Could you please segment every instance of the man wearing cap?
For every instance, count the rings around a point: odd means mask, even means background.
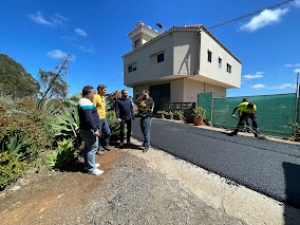
[[[247,101],[248,102],[244,102],[240,103],[237,107],[235,107],[232,113],[232,116],[235,117],[235,111],[238,110],[241,115],[239,115],[239,121],[237,126],[235,130],[229,134],[231,136],[236,135],[239,131],[244,125],[244,121],[247,121],[247,119],[251,119],[252,121],[252,125],[253,129],[255,132],[255,137],[258,137],[259,130],[257,121],[257,117],[256,112],[257,108],[255,104],[252,103]]]
[[[249,122],[249,118],[247,117],[244,121],[244,125],[242,129],[239,131],[245,132],[245,131],[249,133],[250,133],[249,127],[250,123]],[[246,103],[244,102],[248,103],[248,98],[245,97],[242,99],[242,103],[241,104],[245,103],[244,104]],[[242,114],[242,111],[240,110],[238,110],[238,117],[240,118]],[[232,114],[235,114],[235,111],[239,108],[237,107],[239,106],[235,107]]]

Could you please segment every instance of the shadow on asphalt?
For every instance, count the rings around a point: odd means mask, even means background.
[[[300,190],[300,165],[284,162],[282,164],[284,170],[285,180],[285,192],[286,204],[290,205],[299,209],[300,209],[300,205],[296,203],[299,203],[300,197],[295,190]],[[285,206],[285,225],[287,225],[294,224],[293,217],[294,214],[291,208],[287,206],[286,208]]]

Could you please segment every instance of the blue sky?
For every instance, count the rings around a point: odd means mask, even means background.
[[[284,1],[276,0],[245,0],[241,1],[231,0],[200,1],[196,0],[154,0],[150,1],[98,0],[81,1],[77,0],[70,1],[62,0],[43,1],[31,0],[11,0],[1,4],[0,11],[0,53],[7,55],[23,65],[27,72],[37,79],[39,69],[55,72],[55,67],[68,52],[71,56],[67,79],[69,86],[70,95],[80,92],[84,85],[92,85],[96,87],[99,83],[107,84],[108,93],[126,88],[132,95],[132,90],[123,85],[123,60],[121,56],[131,50],[131,41],[126,35],[135,28],[136,23],[140,21],[161,32],[162,30],[155,25],[159,22],[167,29],[176,26],[202,24],[208,28],[213,26],[268,7]],[[228,90],[227,96],[243,96],[288,93],[295,92],[297,74],[300,70],[300,0],[295,0],[280,6],[228,24],[211,29],[210,32],[226,46],[243,63],[241,88]]]

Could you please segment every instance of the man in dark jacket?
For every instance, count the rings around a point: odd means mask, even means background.
[[[130,145],[131,145],[130,139],[131,135],[132,120],[134,120],[133,105],[133,104],[130,98],[128,98],[128,93],[126,90],[122,90],[121,93],[121,98],[118,98],[116,104],[116,116],[119,123],[120,121],[120,133],[119,131],[120,142],[119,147],[123,147],[124,145],[124,133],[125,125],[126,123],[127,131],[127,144]]]

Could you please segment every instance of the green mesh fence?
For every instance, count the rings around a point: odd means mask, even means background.
[[[210,93],[198,93],[197,98],[197,106],[200,106],[206,110],[206,119],[207,121],[211,121],[211,111],[212,113],[211,106],[213,105],[212,100],[213,100],[212,97],[212,92],[208,92]]]
[[[292,93],[292,94],[265,95],[255,96],[249,96],[248,99],[249,102],[253,102],[257,107],[258,124],[260,133],[283,137],[292,133],[291,122],[295,122],[296,104],[296,94]],[[221,127],[230,129],[234,129],[236,126],[238,121],[231,116],[232,111],[238,104],[242,102],[243,97],[213,98],[213,101],[209,99],[208,93],[202,93],[198,95],[198,104],[207,110],[208,114],[212,115],[211,117],[207,117],[207,120],[211,120],[213,126],[217,127]],[[209,102],[213,102],[212,107],[208,106]],[[300,115],[298,115],[298,121],[300,121]]]

